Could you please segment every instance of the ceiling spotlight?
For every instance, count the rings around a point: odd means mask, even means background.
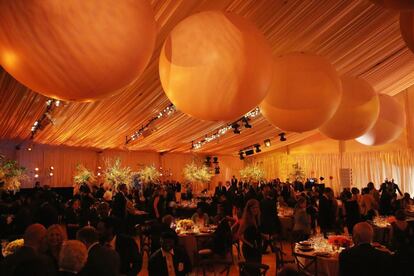
[[[53,176],[53,172],[51,172],[48,174],[52,177]]]
[[[244,127],[247,128],[252,128],[252,126],[248,123],[249,119],[247,117],[243,117],[242,120],[244,124]]]
[[[36,174],[35,173],[34,178],[38,178],[39,176],[40,175]]]
[[[244,152],[242,151],[239,152],[240,160],[246,159],[244,157]]]
[[[218,164],[219,162],[218,161],[218,157],[213,157],[213,162],[214,164]]]
[[[102,174],[99,172],[98,171],[97,176],[100,176]]]
[[[27,150],[30,151],[33,149],[30,147],[28,147]]]
[[[51,165],[50,170],[54,170],[54,167],[52,166]]]
[[[255,145],[254,145],[256,153],[257,153],[261,152],[260,145],[261,144],[257,144]]]
[[[254,150],[252,149],[247,150],[245,152],[246,156],[253,155],[254,154]]]
[[[287,140],[285,136],[286,134],[283,132],[277,135],[280,137],[280,141],[282,141],[282,142]]]
[[[265,147],[270,147],[271,146],[271,142],[270,139],[266,139],[265,141],[264,139],[264,143]]]
[[[37,168],[36,166],[35,171],[38,172],[39,170],[38,166]]]
[[[240,125],[238,123],[234,123],[233,125],[232,123],[233,133],[235,134],[239,134],[241,133],[239,127],[240,129]]]
[[[98,166],[98,170],[101,170],[102,169],[101,166]]]

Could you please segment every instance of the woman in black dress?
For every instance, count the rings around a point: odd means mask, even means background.
[[[361,221],[361,216],[359,206],[357,199],[359,192],[360,191],[356,188],[352,188],[351,193],[352,191],[352,194],[348,193],[345,194],[346,198],[347,199],[343,202],[344,204],[344,212],[346,224],[349,233],[352,234],[354,225]]]
[[[262,257],[262,252],[261,247],[262,241],[261,234],[259,229],[260,223],[260,206],[259,202],[255,199],[251,199],[247,201],[247,202],[243,212],[242,219],[239,231],[239,235],[240,239],[243,243],[242,248],[243,255],[247,263],[248,262],[257,263],[261,263]],[[255,273],[251,275],[256,275]]]

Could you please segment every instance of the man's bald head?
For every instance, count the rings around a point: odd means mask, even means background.
[[[43,241],[46,236],[47,231],[45,227],[42,225],[38,223],[30,225],[26,229],[23,237],[24,239],[24,245],[30,247],[34,248],[36,250],[40,247]]]
[[[356,245],[367,243],[371,243],[373,239],[373,235],[374,235],[372,226],[369,223],[365,222],[360,222],[355,225],[353,229],[353,240]]]

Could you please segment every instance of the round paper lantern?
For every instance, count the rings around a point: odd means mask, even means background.
[[[358,78],[345,76],[341,78],[342,82],[342,98],[339,106],[333,117],[324,124],[320,129],[323,134],[333,139],[340,140],[345,140],[357,138],[373,127],[378,117],[379,111],[379,101],[378,96],[372,87],[365,81]]]
[[[264,37],[255,26],[245,19],[237,15],[220,11],[206,11],[191,16],[183,20],[174,28],[165,42],[161,51],[159,63],[159,70],[162,86],[167,96],[179,110],[198,119],[214,121],[233,120],[240,117],[259,104],[265,96],[271,81],[272,70],[271,49]]]
[[[387,9],[402,11],[405,10],[413,10],[414,8],[414,2],[411,0],[371,0],[373,3],[381,6]]]
[[[156,26],[151,6],[147,0],[133,1],[92,0],[85,1],[35,0],[0,1],[0,62],[4,69],[19,81],[31,89],[46,96],[62,100],[89,101],[102,98],[114,94],[119,89],[131,83],[143,72],[151,57],[154,48],[156,36]]]
[[[403,106],[390,96],[383,94],[378,95],[380,103],[380,109],[379,116],[377,120],[372,129],[360,137],[356,139],[359,143],[372,146],[375,145],[379,145],[391,142],[399,137],[405,126],[405,115]]]
[[[401,12],[400,15],[400,28],[401,34],[408,48],[414,53],[414,11],[412,12]]]
[[[277,127],[283,130],[297,132],[302,132],[318,128],[333,116],[339,104],[341,96],[341,82],[334,67],[322,57],[312,54],[296,53],[292,53],[287,55],[279,57],[274,60],[273,75],[272,82],[267,95],[260,105],[261,111],[264,117]]]

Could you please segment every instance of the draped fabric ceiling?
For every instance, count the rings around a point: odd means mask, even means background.
[[[160,84],[158,72],[158,59],[161,47],[168,34],[176,24],[189,15],[203,10],[218,9],[234,12],[247,18],[256,24],[271,44],[274,56],[293,51],[309,51],[326,57],[336,68],[340,74],[349,74],[364,78],[380,93],[395,95],[414,84],[414,56],[405,45],[399,31],[399,14],[374,5],[369,0],[329,0],[323,1],[301,0],[152,0],[152,4],[159,29],[155,50],[151,61],[142,76],[117,96],[92,103],[65,102],[53,115],[55,123],[46,127],[35,136],[34,142],[42,144],[75,146],[80,147],[103,149],[125,149],[125,137],[133,133],[169,104]],[[46,98],[26,88],[1,69],[0,74],[0,139],[22,141],[29,137],[31,127],[36,119],[44,112]],[[200,139],[225,123],[200,121],[178,111],[169,117],[158,121],[152,128],[151,134],[128,145],[127,149],[163,152],[190,152],[191,141]],[[263,117],[259,116],[251,122],[254,128],[245,130],[239,135],[235,135],[230,131],[219,140],[205,145],[198,151],[208,153],[235,154],[242,148],[276,136],[280,131],[270,125]],[[308,138],[317,132],[304,133],[287,133],[288,142],[272,141],[272,150]]]

